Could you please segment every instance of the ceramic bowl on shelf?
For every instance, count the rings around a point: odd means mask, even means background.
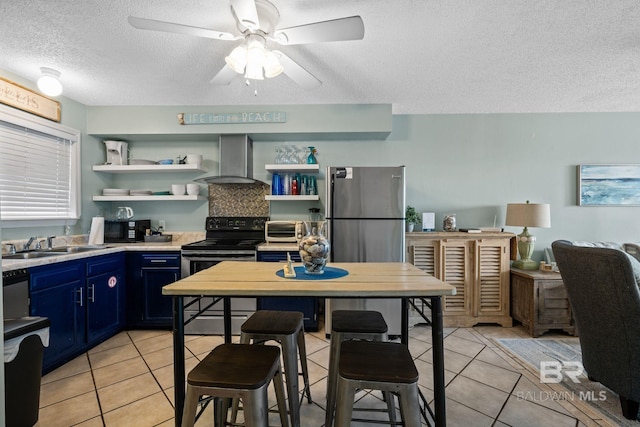
[[[203,160],[203,156],[200,154],[187,154],[186,157],[186,164],[192,164],[201,165]]]
[[[200,188],[199,184],[194,183],[190,183],[186,185],[186,190],[188,195],[198,195],[200,192]]]
[[[186,191],[186,185],[184,184],[175,184],[171,185],[171,193],[174,195],[184,195]]]

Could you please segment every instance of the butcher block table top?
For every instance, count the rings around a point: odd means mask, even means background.
[[[280,277],[275,274],[283,268],[283,263],[224,261],[210,268],[163,287],[163,295],[179,296],[206,295],[215,296],[256,296],[260,295],[283,296],[356,297],[397,297],[422,297],[455,295],[456,288],[428,274],[411,264],[398,262],[376,263],[330,263],[326,266],[347,270],[348,276],[325,280],[301,280]]]

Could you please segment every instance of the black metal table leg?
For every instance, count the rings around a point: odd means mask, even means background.
[[[408,346],[409,328],[409,304],[406,298],[402,298],[401,301],[401,343]]]
[[[185,395],[185,372],[184,333],[184,324],[183,297],[179,296],[173,296],[173,341],[174,363],[174,390],[175,412],[175,426],[180,427],[182,423],[182,419]]]
[[[231,318],[231,303],[229,297],[224,297],[223,300],[224,322],[224,333],[225,343],[232,343]]]
[[[432,327],[433,355],[434,391],[434,401],[435,423],[436,427],[446,427],[445,388],[444,365],[443,321],[442,316],[442,297],[437,297],[431,297]]]

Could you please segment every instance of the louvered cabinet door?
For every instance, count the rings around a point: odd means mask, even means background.
[[[424,241],[414,245],[411,245],[408,252],[409,258],[408,262],[419,268],[427,273],[439,278],[439,272],[437,268],[438,257],[437,256],[439,244],[439,240],[434,240],[430,241]]]
[[[446,239],[441,241],[440,250],[440,262],[441,273],[439,278],[451,285],[456,287],[456,295],[444,297],[443,316],[454,315],[463,315],[468,316],[472,315],[472,308],[473,282],[469,276],[471,272],[469,264],[470,263],[469,242],[464,240],[450,240]]]
[[[476,269],[474,276],[476,282],[474,286],[475,293],[474,297],[475,315],[483,318],[485,322],[499,323],[505,326],[511,326],[512,322],[510,317],[509,294],[509,242],[505,240],[486,240],[480,239],[473,242],[474,246],[475,260],[474,265]]]

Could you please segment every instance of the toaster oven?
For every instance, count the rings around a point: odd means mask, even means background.
[[[286,242],[297,243],[304,235],[304,225],[302,221],[286,220],[276,220],[274,221],[267,221],[265,224],[265,241],[274,243],[277,242],[281,243]]]

